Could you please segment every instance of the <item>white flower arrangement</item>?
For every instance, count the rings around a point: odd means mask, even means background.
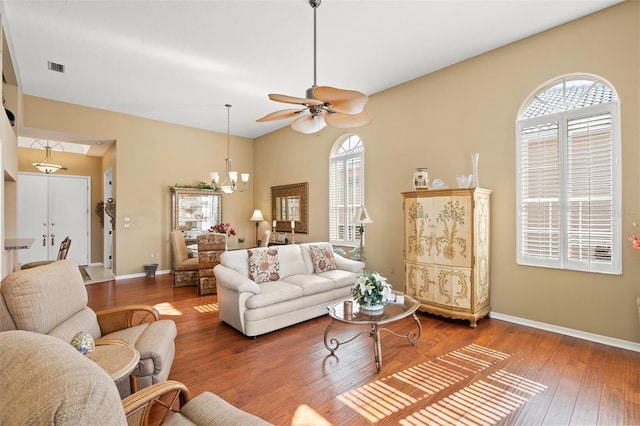
[[[352,295],[354,299],[359,305],[364,306],[380,305],[386,302],[394,299],[393,295],[392,286],[388,283],[387,279],[376,272],[369,273],[365,272],[357,278],[353,287],[352,288]]]

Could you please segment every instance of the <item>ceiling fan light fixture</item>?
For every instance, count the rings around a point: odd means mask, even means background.
[[[371,118],[364,108],[369,98],[361,92],[317,85],[317,36],[316,11],[322,0],[308,0],[314,12],[313,60],[314,66],[314,78],[313,85],[307,89],[305,94],[306,98],[300,98],[277,94],[269,94],[269,99],[274,101],[300,105],[303,109],[292,109],[279,111],[268,114],[255,121],[262,122],[292,118],[304,114],[291,123],[291,129],[307,134],[316,132],[328,125],[334,128],[333,122],[339,123],[339,128],[362,127],[371,123]],[[325,122],[324,115],[333,116],[340,116],[340,120]]]

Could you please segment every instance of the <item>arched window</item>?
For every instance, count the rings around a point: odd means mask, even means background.
[[[332,244],[358,247],[359,242],[357,234],[357,227],[351,222],[357,210],[364,202],[364,145],[357,135],[347,135],[336,142],[332,150],[329,162],[329,237]]]
[[[615,90],[605,81],[593,75],[569,75],[557,79],[543,86],[524,103],[517,125],[517,264],[613,274],[621,274],[621,213],[620,129],[618,100]]]

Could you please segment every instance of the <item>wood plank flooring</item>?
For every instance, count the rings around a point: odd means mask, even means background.
[[[297,408],[304,403],[334,425],[400,424],[405,425],[474,425],[493,424],[514,425],[640,425],[640,354],[633,352],[489,318],[480,320],[476,329],[468,327],[468,322],[449,320],[423,314],[418,315],[423,327],[422,339],[413,347],[406,340],[382,331],[382,371],[377,375],[373,359],[373,341],[366,333],[340,348],[332,357],[324,346],[323,337],[329,318],[325,316],[253,339],[245,337],[218,319],[216,296],[197,296],[195,287],[173,288],[171,275],[158,275],[154,278],[140,278],[105,282],[87,286],[90,306],[96,310],[126,304],[143,303],[156,306],[164,318],[171,318],[177,324],[176,355],[170,378],[185,383],[194,396],[208,389],[236,406],[277,425],[289,425]],[[345,339],[355,334],[355,327],[335,323],[330,336]],[[387,327],[403,335],[416,327],[412,320],[408,318]]]

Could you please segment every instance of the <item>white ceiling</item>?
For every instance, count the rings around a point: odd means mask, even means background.
[[[25,94],[227,133],[226,103],[232,104],[230,130],[232,134],[253,138],[288,125],[289,121],[257,123],[257,119],[268,113],[291,107],[268,99],[266,94],[277,93],[302,97],[313,82],[313,10],[307,0],[126,0],[122,1],[70,0],[2,0],[0,8],[18,84]],[[372,94],[618,3],[622,0],[325,0],[317,10],[318,50],[317,83]],[[67,68],[64,74],[48,71],[47,60],[62,64]]]

